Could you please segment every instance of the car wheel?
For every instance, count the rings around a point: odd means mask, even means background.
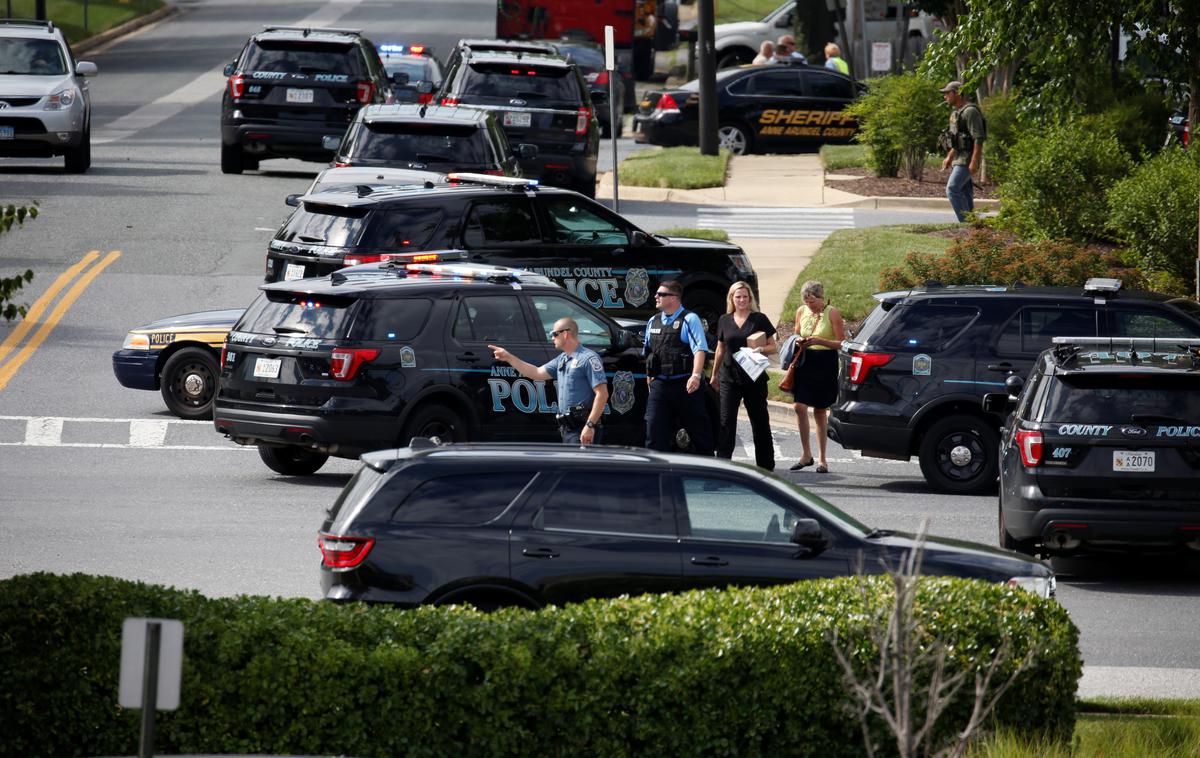
[[[260,159],[243,156],[243,170],[258,170],[260,166]]]
[[[592,176],[581,181],[576,187],[576,191],[589,198],[594,199],[596,195],[596,178],[594,174]]]
[[[241,174],[245,168],[244,159],[244,155],[240,145],[226,145],[222,142],[221,149],[221,167],[222,173],[229,174]]]
[[[90,166],[91,161],[90,140],[90,124],[85,127],[80,143],[77,147],[68,149],[64,156],[64,168],[67,173],[85,173]]]
[[[436,438],[443,442],[463,442],[467,440],[468,426],[458,413],[449,407],[435,404],[424,407],[415,412],[406,423],[399,443],[401,446],[408,445],[413,438]]]
[[[752,139],[743,126],[732,124],[722,124],[718,129],[719,148],[728,150],[735,155],[744,155],[751,151]]]
[[[280,474],[292,476],[307,476],[316,473],[328,459],[328,455],[307,449],[292,446],[282,447],[275,447],[259,444],[258,449],[262,461],[271,469]]]
[[[753,60],[755,53],[738,48],[733,49],[720,53],[717,62],[717,70],[734,67],[749,63]]]
[[[1005,522],[1002,502],[998,507],[998,521],[999,541],[1000,547],[1033,557],[1037,556],[1037,551],[1033,540],[1019,540],[1013,537],[1008,531]]]
[[[168,358],[162,370],[160,384],[163,400],[171,412],[183,419],[204,419],[211,418],[213,398],[216,392],[219,373],[217,362],[209,351],[195,346],[176,351]]]
[[[695,313],[703,322],[706,334],[714,334],[719,318],[725,310],[723,298],[718,294],[709,290],[701,290],[693,289],[684,293],[683,299],[685,308]]]
[[[938,491],[957,494],[975,494],[987,492],[994,486],[998,473],[998,433],[989,426],[992,422],[966,414],[947,417],[936,422],[924,433],[919,450],[919,463],[925,479]]]

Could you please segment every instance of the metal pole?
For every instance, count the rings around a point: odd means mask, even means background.
[[[147,627],[147,635],[144,664],[142,694],[142,718],[139,753],[139,758],[152,758],[155,734],[155,718],[161,633],[161,624],[157,622],[150,622]]]
[[[615,78],[621,75],[616,71],[609,71],[609,99],[610,121],[610,133],[612,148],[613,199],[613,211],[619,213],[618,174],[618,140],[617,136],[618,128],[616,100]]]
[[[35,5],[35,20],[47,20],[46,7],[46,0],[36,0]]]
[[[719,146],[716,98],[715,73],[714,13],[713,0],[698,0],[698,28],[699,58],[698,62],[699,84],[699,152],[703,155],[717,155]]]

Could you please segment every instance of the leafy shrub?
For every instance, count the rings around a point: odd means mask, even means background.
[[[1113,135],[1086,130],[1078,121],[1022,132],[1010,153],[1006,175],[1009,179],[998,188],[1002,203],[998,223],[1024,236],[1039,239],[1065,238],[1083,240],[1099,237],[1106,231],[1107,211],[1105,195],[1109,187],[1130,170],[1132,161]]]
[[[1198,219],[1198,199],[1200,195],[1200,161],[1193,150],[1187,151],[1172,146],[1140,165],[1127,177],[1119,181],[1109,190],[1107,206],[1110,214],[1110,223],[1118,238],[1128,246],[1130,256],[1145,270],[1184,281],[1193,279],[1196,254]]]
[[[36,574],[0,581],[0,716],[6,728],[1,755],[120,755],[136,751],[138,715],[116,705],[121,621],[129,616],[178,618],[184,622],[185,655],[180,709],[157,715],[159,752],[388,755],[635,754],[655,755],[746,754],[857,756],[863,753],[860,725],[847,708],[843,677],[828,645],[832,629],[845,641],[865,639],[856,633],[872,605],[891,602],[887,578],[869,580],[864,592],[854,578],[805,582],[777,587],[592,601],[534,613],[515,609],[485,615],[463,608],[422,608],[406,611],[374,606],[246,597],[209,600],[193,593],[103,577]],[[1034,666],[1020,675],[995,712],[996,726],[1067,739],[1074,729],[1076,684],[1082,670],[1076,629],[1061,606],[1017,589],[971,579],[923,578],[916,601],[922,627],[947,644],[956,666],[974,668],[1006,639],[1017,657],[1037,648]],[[948,736],[967,719],[973,693],[966,693],[937,725]],[[852,655],[869,659],[879,654],[862,641]]]
[[[1019,128],[1017,102],[1017,97],[1013,94],[996,94],[985,99],[979,104],[986,120],[987,138],[984,142],[984,158],[989,181],[1003,182],[1011,147],[1016,140]]]
[[[1006,284],[1018,281],[1031,286],[1081,286],[1089,277],[1111,277],[1120,279],[1128,288],[1146,288],[1147,282],[1142,272],[1127,266],[1114,252],[1091,246],[1084,246],[1065,240],[1043,240],[1031,242],[1016,242],[1009,234],[986,228],[975,228],[966,236],[956,241],[942,254],[907,253],[903,266],[886,269],[881,273],[880,286],[882,290],[906,289],[933,279],[946,285],[977,284]]]
[[[902,166],[909,178],[920,179],[926,155],[936,147],[937,136],[946,124],[946,116],[937,88],[928,80],[912,72],[905,74],[881,77],[867,81],[867,93],[846,109],[857,120],[861,130],[855,139],[870,146],[868,164],[877,176],[896,176]]]
[[[1113,135],[1127,154],[1135,157],[1151,155],[1162,147],[1169,111],[1160,95],[1144,93],[1127,93],[1118,101],[1107,106],[1099,113],[1082,116],[1080,122],[1084,130]]]

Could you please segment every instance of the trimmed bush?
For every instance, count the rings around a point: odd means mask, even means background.
[[[1113,135],[1089,130],[1075,122],[1037,130],[1025,130],[1012,148],[1005,174],[1009,179],[998,188],[1002,202],[999,223],[1023,236],[1038,239],[1064,238],[1082,240],[1098,238],[1107,230],[1107,208],[1105,197],[1107,189],[1131,169],[1130,158]]]
[[[853,578],[804,582],[787,586],[594,601],[536,612],[512,609],[486,615],[462,608],[397,609],[256,597],[208,600],[198,594],[103,577],[36,574],[0,581],[0,715],[6,728],[0,753],[11,756],[129,754],[136,750],[139,714],[116,706],[121,621],[128,616],[179,618],[185,625],[183,688],[179,711],[159,713],[157,747],[161,752],[392,755],[508,754],[693,755],[764,754],[860,756],[863,738],[828,641],[835,628],[843,641],[860,639],[867,608],[891,602],[888,578],[870,578],[865,594]],[[1038,657],[1003,699],[994,717],[997,727],[1068,740],[1075,724],[1075,686],[1082,670],[1076,629],[1062,607],[1021,590],[975,580],[932,578],[921,580],[916,613],[927,631],[945,643],[955,666],[977,667],[1006,639],[1018,658],[1034,646]],[[947,737],[967,719],[971,693],[966,693],[937,727]],[[858,661],[878,654],[864,642],[853,650]]]
[[[1020,128],[1018,120],[1017,98],[1015,94],[997,94],[988,97],[979,104],[985,117],[987,129],[987,138],[984,142],[984,157],[988,181],[1003,182],[1010,149],[1017,139],[1017,135]]]
[[[972,229],[968,235],[957,240],[942,254],[907,253],[903,266],[885,269],[880,276],[880,290],[906,289],[934,279],[946,285],[1023,283],[1032,286],[1061,286],[1080,287],[1089,277],[1111,277],[1121,279],[1125,287],[1139,289],[1148,287],[1147,279],[1138,269],[1127,267],[1114,252],[1093,246],[1085,246],[1066,240],[1044,240],[1032,242],[1015,242],[1008,234],[984,227]]]
[[[936,86],[917,74],[912,72],[868,80],[868,92],[845,110],[859,121],[860,132],[855,139],[869,146],[868,165],[877,176],[896,176],[902,167],[909,178],[920,179],[927,154],[935,149],[939,133],[947,124],[947,115]]]

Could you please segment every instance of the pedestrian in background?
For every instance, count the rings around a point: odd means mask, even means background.
[[[675,434],[676,424],[682,425],[688,433],[697,454],[711,456],[714,450],[712,429],[701,390],[704,377],[707,343],[703,324],[697,315],[684,309],[681,302],[682,286],[675,280],[666,280],[659,284],[654,295],[659,312],[647,323],[643,352],[647,359],[647,380],[649,387],[646,416],[647,437],[646,448],[669,452]]]
[[[525,378],[536,380],[555,380],[557,393],[557,419],[562,442],[568,444],[600,444],[602,435],[601,422],[609,394],[603,363],[599,355],[579,342],[577,322],[570,318],[563,318],[556,321],[549,338],[562,353],[540,367],[517,358],[502,347],[489,345],[495,359],[508,363]]]
[[[798,336],[795,377],[793,387],[794,404],[802,447],[801,458],[789,470],[796,471],[814,464],[814,459],[809,436],[808,412],[811,407],[815,423],[818,451],[816,472],[828,473],[826,453],[829,409],[836,400],[838,389],[838,351],[845,336],[845,325],[839,310],[828,305],[821,282],[811,279],[802,285],[801,293],[803,304],[796,310],[794,330]]]
[[[840,48],[836,43],[830,42],[824,47],[825,61],[825,68],[837,71],[845,75],[849,75],[849,67],[847,62],[840,57]]]
[[[776,43],[776,47],[777,61],[784,60],[788,62],[796,63],[807,64],[807,59],[802,53],[798,51],[794,37],[791,35],[780,35]],[[780,57],[780,49],[782,48],[784,53]]]
[[[753,352],[769,356],[777,351],[774,326],[766,315],[760,312],[750,287],[746,282],[738,281],[731,286],[727,295],[727,312],[718,319],[711,385],[719,392],[720,421],[716,447],[717,457],[732,459],[739,404],[744,404],[751,424],[756,464],[767,471],[773,471],[775,465],[774,450],[767,407],[767,371],[752,379],[733,357],[741,349],[747,347],[751,335],[762,333],[763,345],[752,348]]]
[[[759,52],[752,61],[752,65],[762,65],[774,63],[775,45],[770,40],[766,40],[761,43]]]
[[[986,138],[986,123],[980,108],[961,95],[962,81],[951,81],[941,89],[945,100],[953,109],[950,116],[948,134],[951,146],[942,165],[943,171],[953,166],[946,185],[946,194],[959,222],[965,221],[967,213],[973,211],[973,177],[978,173],[982,156],[983,144]]]

